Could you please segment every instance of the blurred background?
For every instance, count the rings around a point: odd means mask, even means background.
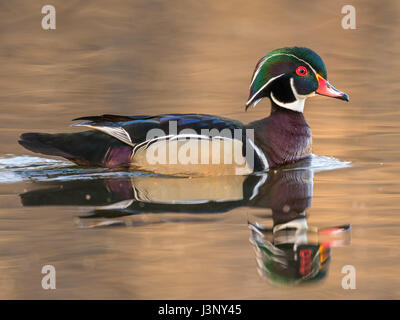
[[[400,265],[399,172],[400,114],[399,110],[400,2],[393,0],[381,2],[369,0],[345,1],[229,1],[161,1],[154,0],[114,1],[19,1],[0,1],[0,178],[0,298],[54,298],[215,299],[400,298]],[[202,221],[183,220],[158,216],[154,222],[135,227],[131,220],[116,228],[81,228],[80,216],[86,213],[86,207],[71,201],[71,205],[23,206],[19,194],[47,187],[33,177],[14,179],[16,171],[24,171],[20,156],[37,156],[17,145],[18,135],[27,131],[56,132],[78,130],[69,127],[71,118],[108,113],[129,115],[167,113],[210,113],[249,122],[269,115],[269,106],[266,100],[244,113],[252,71],[258,59],[273,49],[294,45],[310,47],[325,60],[330,83],[350,95],[350,104],[320,96],[307,100],[305,116],[313,130],[313,153],[351,162],[351,167],[315,173],[312,205],[307,205],[308,224],[323,227],[352,224],[352,244],[332,249],[329,274],[322,280],[306,286],[278,286],[256,272],[256,258],[249,240],[248,217],[258,210],[241,205],[212,219],[206,214]],[[41,267],[46,264],[54,265],[57,271],[57,290],[41,289]],[[342,268],[352,264],[357,270],[357,290],[342,290]],[[56,30],[43,30],[41,7],[51,3],[56,9]],[[356,8],[356,30],[343,30],[341,8],[350,3]],[[150,212],[140,216],[141,222],[154,221]]]

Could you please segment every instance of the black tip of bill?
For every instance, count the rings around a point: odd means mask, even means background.
[[[349,95],[345,93],[343,93],[343,95],[339,97],[338,98],[345,101],[349,102]]]

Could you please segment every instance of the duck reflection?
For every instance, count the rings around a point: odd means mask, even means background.
[[[138,176],[90,180],[80,180],[45,183],[46,187],[24,193],[20,195],[23,206],[47,206],[51,205],[92,207],[91,214],[82,218],[111,218],[148,213],[223,213],[247,204],[252,196],[252,192],[256,192],[260,183],[265,181],[268,176],[236,176],[185,178],[153,176]]]
[[[252,216],[249,220],[250,235],[250,241],[255,250],[258,270],[262,277],[283,284],[297,284],[322,279],[327,273],[332,247],[350,244],[350,225],[320,229],[307,225],[306,209],[312,205],[314,170],[310,169],[310,164],[307,160],[292,166],[288,166],[280,170],[256,175],[184,178],[139,175],[90,180],[80,180],[45,183],[45,187],[21,194],[21,200],[24,206],[75,205],[89,208],[89,214],[79,217],[79,225],[86,227],[102,227],[127,225],[127,222],[118,218],[129,216],[147,217],[146,213],[159,213],[160,220],[151,219],[133,220],[128,224],[135,225],[155,223],[196,221],[205,222],[217,219],[220,215],[239,207],[261,208],[263,214]],[[186,215],[164,218],[173,213],[191,213]],[[260,221],[269,223],[270,227],[264,226]]]
[[[331,248],[350,244],[351,238],[350,225],[339,226],[320,229],[307,225],[305,214],[294,215],[286,215],[286,219],[282,217],[277,217],[275,212],[273,215],[273,228],[266,228],[258,223],[249,223],[249,227],[251,231],[250,241],[254,248],[257,262],[257,270],[262,277],[277,283],[285,285],[296,285],[302,283],[312,282],[323,279],[327,274],[331,253]]]
[[[331,248],[351,244],[351,230],[350,225],[343,225],[334,227],[318,228],[307,224],[306,208],[311,207],[313,195],[313,169],[289,170],[272,174],[260,188],[258,194],[249,202],[252,206],[272,209],[272,215],[272,226],[268,228],[257,222],[249,222],[249,228],[251,232],[250,241],[254,248],[256,256],[258,273],[264,278],[283,285],[293,285],[321,280],[326,276],[331,256]]]

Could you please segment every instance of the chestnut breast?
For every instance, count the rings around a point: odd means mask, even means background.
[[[310,155],[312,150],[312,134],[309,126],[302,113],[289,111],[274,111],[269,117],[250,124],[249,127],[254,127],[255,144],[259,146],[266,156],[270,168],[285,164],[292,163],[302,159]]]

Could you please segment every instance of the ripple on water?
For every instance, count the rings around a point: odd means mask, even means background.
[[[16,156],[8,154],[4,157],[0,158],[0,183],[14,183],[26,181],[61,181],[87,179],[95,179],[109,177],[134,176],[143,175],[154,176],[155,174],[127,171],[111,171],[105,168],[83,168],[76,166],[70,162],[63,160],[58,160],[25,155],[21,156]],[[310,170],[317,172],[348,167],[352,164],[348,161],[342,161],[333,157],[312,155],[310,161],[297,163],[299,164],[288,170]]]
[[[298,163],[300,164],[294,168],[297,169],[308,169],[314,171],[312,172],[316,172],[332,170],[349,167],[351,166],[351,162],[349,161],[343,161],[333,157],[327,156],[320,156],[313,154],[312,154],[311,158],[311,162],[306,165],[307,166],[302,166],[302,163]]]

